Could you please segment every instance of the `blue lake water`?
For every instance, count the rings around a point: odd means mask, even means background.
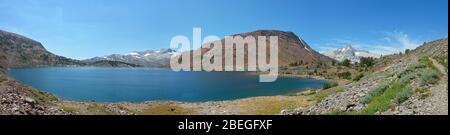
[[[119,102],[123,101],[132,102],[136,102],[156,100],[196,101],[211,101],[235,99],[248,97],[274,95],[284,94],[295,91],[301,91],[307,88],[319,88],[327,81],[321,80],[296,78],[294,77],[279,77],[277,81],[269,83],[264,83],[258,82],[259,76],[238,72],[174,72],[169,69],[149,68],[105,68],[84,67],[80,68],[20,68],[8,70],[8,74],[23,83],[66,99],[81,101],[87,101],[94,100],[100,102]]]

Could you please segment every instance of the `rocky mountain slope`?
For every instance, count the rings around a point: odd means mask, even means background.
[[[287,66],[293,63],[305,63],[305,65],[331,64],[334,60],[330,58],[319,53],[311,48],[304,40],[300,38],[292,32],[283,31],[275,30],[256,30],[258,31],[248,32],[232,35],[230,36],[241,36],[244,38],[248,36],[252,36],[256,38],[260,36],[265,36],[267,45],[271,44],[270,43],[269,38],[271,36],[278,36],[279,40],[278,41],[278,66]],[[224,50],[225,39],[221,39],[222,47],[222,56],[226,55]],[[205,48],[201,48],[202,54],[204,54],[211,49]],[[234,48],[234,60],[236,57],[236,48]],[[244,51],[245,60],[247,58],[247,51]],[[223,57],[222,64],[225,65],[225,58]],[[260,44],[256,41],[256,47]],[[247,59],[244,64],[247,65]],[[243,47],[247,50],[249,48]],[[269,54],[266,56],[268,57],[271,55]],[[211,42],[217,42],[216,40]],[[269,50],[268,46],[266,50]],[[194,51],[200,51],[199,49]],[[256,55],[258,56],[258,52]]]
[[[348,47],[337,49],[335,50],[322,53],[324,55],[330,57],[339,61],[342,61],[346,59],[350,60],[352,62],[359,62],[360,58],[363,57],[367,57],[378,58],[382,56],[378,54],[374,54],[367,51],[354,49],[351,45],[346,46]]]
[[[299,114],[303,115],[308,114],[384,114],[407,115],[439,114],[448,115],[448,69],[444,66],[448,66],[448,38],[442,39],[430,42],[404,54],[398,54],[381,57],[377,62],[373,72],[362,78],[358,81],[324,91],[334,91],[334,92],[313,106],[305,108],[300,108],[288,114]]]
[[[1,68],[17,67],[34,66],[57,66],[80,65],[85,65],[82,62],[64,57],[56,55],[48,51],[43,47],[41,43],[20,35],[0,30],[0,64]]]
[[[420,46],[414,50],[413,51],[412,53],[415,55],[422,56],[448,56],[448,37],[445,38],[429,42],[424,45]]]
[[[90,63],[95,62],[108,60],[106,61],[116,61],[133,64],[137,65],[141,65],[147,67],[165,67],[169,66],[170,59],[173,53],[174,55],[175,51],[176,50],[168,49],[162,49],[157,51],[153,50],[141,51],[142,52],[137,51],[122,55],[123,54],[114,54],[106,56],[100,57],[96,57],[84,60],[82,61]]]
[[[19,115],[67,115],[72,113],[65,111],[55,104],[61,100],[49,94],[22,84],[14,79],[8,77],[5,72],[8,68],[25,67],[54,66],[95,66],[118,67],[122,66],[125,67],[134,67],[139,65],[137,65],[113,61],[101,61],[93,63],[87,63],[56,55],[48,51],[38,42],[20,35],[0,30],[0,115],[12,115],[10,114]]]
[[[279,38],[279,42],[278,40],[279,48],[278,46],[279,52],[278,51],[279,64],[280,66],[284,66],[288,65],[293,62],[303,61],[305,63],[315,64],[320,63],[326,64],[331,62],[333,60],[332,59],[319,53],[313,49],[301,38],[296,35],[292,32],[273,30],[259,30],[257,31],[238,34],[235,35],[239,35],[243,37],[250,36],[258,37],[259,36],[278,36]]]
[[[23,67],[29,67],[52,66],[90,66],[113,67],[136,67],[140,65],[125,63],[127,62],[119,62],[111,60],[105,61],[104,60],[93,62],[86,62],[68,58],[54,54],[46,50],[42,44],[36,41],[20,35],[0,30],[0,69],[4,70],[8,68]]]

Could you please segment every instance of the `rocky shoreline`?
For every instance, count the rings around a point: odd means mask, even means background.
[[[19,83],[20,82],[14,81],[9,80],[5,82],[2,82],[0,94],[0,115],[71,115],[71,113],[63,110],[55,106],[49,104],[57,102],[57,99],[50,99],[51,95],[50,94],[41,92],[37,90],[32,89]],[[43,97],[47,95],[49,97]]]

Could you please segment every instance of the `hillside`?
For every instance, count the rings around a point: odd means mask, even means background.
[[[98,61],[86,63],[90,66],[101,67],[143,67],[140,65],[133,64],[117,61],[112,61],[104,60],[100,60]]]
[[[231,35],[232,36],[241,36],[244,38],[248,36],[252,36],[256,38],[260,36],[266,36],[267,45],[271,44],[270,43],[269,38],[271,36],[279,36],[278,45],[278,65],[281,67],[287,66],[293,63],[298,63],[300,62],[306,65],[331,65],[332,61],[336,61],[332,59],[319,53],[311,48],[304,40],[300,38],[292,32],[281,31],[277,30],[256,30],[258,31],[248,32]],[[225,42],[225,38],[221,40],[222,46],[222,56],[225,56],[224,46]],[[247,47],[244,47],[246,51],[244,51],[245,61],[245,65],[247,65]],[[202,54],[204,54],[210,50],[209,48],[201,48]],[[233,59],[237,58],[236,57],[236,48],[234,48],[234,53]],[[222,57],[222,65],[225,65],[225,57]],[[256,40],[256,48],[260,44]],[[216,40],[212,42],[217,42]],[[199,51],[198,49],[194,51]],[[268,53],[268,58],[270,55]],[[256,55],[258,56],[258,52]]]
[[[437,57],[444,56],[448,56],[448,37],[445,38],[429,42],[424,45],[420,46],[414,50],[413,51],[414,55],[421,56],[428,56]]]
[[[31,66],[58,66],[81,65],[85,65],[82,62],[64,57],[56,55],[46,50],[41,43],[20,35],[0,30],[0,68],[26,67]]]
[[[313,64],[322,63],[326,64],[331,63],[332,59],[319,53],[311,48],[304,40],[296,35],[292,32],[283,31],[275,30],[259,30],[257,31],[244,33],[233,35],[234,36],[239,35],[243,37],[250,36],[256,37],[261,36],[279,36],[278,46],[279,52],[278,51],[279,57],[278,55],[279,61],[279,66],[286,66],[294,62],[303,61],[303,63],[308,63]]]
[[[0,69],[4,70],[8,68],[23,67],[30,67],[53,66],[87,66],[110,67],[139,67],[140,65],[136,64],[132,64],[124,62],[120,62],[112,60],[101,60],[93,62],[87,61],[81,61],[68,58],[54,54],[46,50],[42,44],[36,41],[20,35],[0,30]]]
[[[300,108],[290,113],[285,112],[285,114],[298,114],[302,115],[309,114],[384,114],[407,115],[441,114],[448,115],[448,54],[447,50],[448,46],[448,39],[446,38],[427,43],[413,50],[409,50],[402,54],[397,54],[384,56],[376,61],[373,71],[368,73],[358,81],[353,82],[332,88],[319,91],[317,95],[323,97],[313,106],[304,108]]]

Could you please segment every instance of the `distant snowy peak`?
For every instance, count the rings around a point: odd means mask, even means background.
[[[339,61],[343,61],[343,60],[347,59],[353,62],[359,62],[360,58],[363,57],[369,57],[378,58],[382,56],[378,54],[374,54],[367,51],[354,49],[351,45],[347,45],[349,46],[342,48],[331,51],[325,52],[323,54]]]
[[[136,52],[131,52],[129,53],[127,54],[129,55],[140,55]]]
[[[355,49],[350,45],[347,45],[347,47],[339,49],[337,50],[340,52],[354,52],[357,50]]]
[[[149,67],[158,67],[167,66],[169,62],[171,57],[177,51],[170,49],[162,49],[158,50],[137,51],[130,52],[126,54],[114,54],[100,57],[96,57],[89,59],[84,60],[84,61],[89,62],[93,62],[105,60],[114,61],[126,62],[127,63],[139,65]]]
[[[175,50],[169,49],[159,49],[161,50],[156,50],[155,52],[155,50],[139,51],[134,51],[126,54],[124,55],[139,56],[146,56],[157,55],[172,54],[176,52]]]

